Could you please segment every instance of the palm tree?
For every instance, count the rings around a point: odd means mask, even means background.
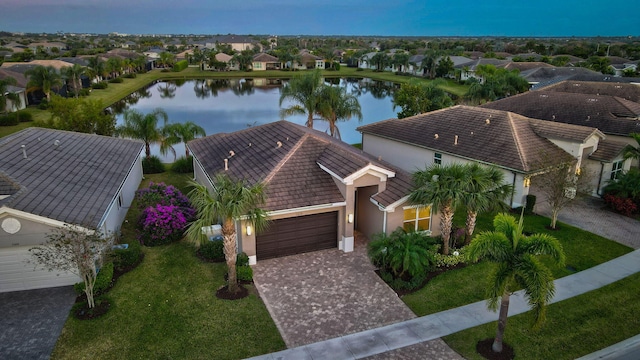
[[[163,130],[170,143],[177,143],[182,142],[185,146],[185,156],[188,157],[190,156],[189,151],[187,147],[187,142],[191,141],[198,137],[202,137],[206,136],[205,130],[201,127],[190,121],[186,121],[188,122],[171,124],[164,127]]]
[[[204,185],[191,181],[193,188],[189,193],[189,197],[193,205],[197,210],[198,219],[191,224],[186,233],[187,239],[199,246],[202,242],[207,240],[202,231],[202,227],[211,225],[222,221],[222,232],[225,257],[228,269],[228,291],[235,294],[238,290],[236,268],[237,244],[236,223],[241,217],[250,223],[255,228],[256,233],[262,231],[268,224],[266,212],[260,208],[265,204],[265,186],[261,183],[249,186],[242,180],[231,179],[226,173],[222,172],[215,175],[212,182],[213,190]]]
[[[174,65],[175,61],[175,57],[172,53],[166,52],[162,52],[158,61],[159,64],[164,68],[171,67]]]
[[[452,163],[447,165],[434,164],[428,167],[424,170],[419,170],[413,174],[413,189],[409,196],[409,201],[417,205],[432,206],[436,211],[441,213],[440,226],[443,245],[443,254],[448,255],[453,216],[456,208],[461,202],[468,187],[468,180],[469,172],[467,166],[459,163]]]
[[[81,86],[80,82],[81,80],[81,76],[85,74],[86,69],[82,66],[78,64],[74,64],[73,66],[67,67],[62,68],[61,71],[63,76],[67,81],[71,81],[74,92],[75,97],[78,98],[79,89]]]
[[[320,90],[322,86],[321,73],[319,69],[299,76],[294,76],[290,82],[283,87],[281,93],[279,101],[279,107],[286,100],[292,100],[295,104],[285,109],[281,109],[280,113],[281,117],[299,114],[307,114],[307,121],[305,125],[310,128],[313,128],[313,116],[316,112],[317,108]]]
[[[62,84],[62,78],[56,69],[52,66],[37,66],[34,68],[30,69],[25,72],[25,75],[29,77],[29,81],[27,85],[29,87],[28,91],[41,90],[45,95],[48,101],[50,100],[51,88],[59,88]]]
[[[320,89],[318,104],[316,112],[325,120],[329,123],[329,134],[333,137],[340,139],[340,133],[336,123],[339,121],[345,121],[355,116],[361,121],[362,117],[361,107],[356,96],[352,94],[347,93],[345,87],[333,86],[325,86]]]
[[[155,143],[159,144],[161,153],[164,154],[171,150],[175,158],[175,150],[170,146],[172,145],[164,135],[162,129],[158,128],[159,117],[163,119],[163,126],[167,126],[168,116],[166,112],[158,107],[150,113],[143,114],[134,109],[129,109],[124,112],[123,116],[124,124],[117,128],[116,132],[119,136],[124,137],[141,140],[145,142],[145,153],[147,158],[151,156],[150,144]]]
[[[480,233],[470,244],[468,250],[469,259],[476,260],[482,258],[497,264],[488,289],[489,298],[488,307],[495,312],[498,308],[498,302],[500,298],[500,310],[496,335],[492,348],[494,352],[502,352],[502,342],[507,321],[510,296],[512,292],[520,288],[524,289],[529,306],[533,308],[535,317],[534,326],[538,326],[544,321],[546,304],[552,299],[555,290],[551,271],[539,260],[538,255],[548,255],[555,265],[562,266],[565,260],[565,256],[561,245],[558,240],[547,234],[535,234],[528,236],[523,235],[523,218],[518,223],[513,216],[503,213],[496,215],[493,222],[495,230]]]
[[[103,61],[97,56],[88,59],[88,64],[87,75],[94,81],[100,81],[105,72],[105,65]]]
[[[496,208],[506,208],[504,200],[513,193],[513,186],[509,184],[504,184],[504,173],[495,167],[489,167],[483,166],[477,163],[471,163],[468,167],[469,175],[467,189],[464,194],[462,201],[467,207],[467,216],[465,230],[465,241],[468,245],[475,229],[477,214],[481,212],[489,211]]]

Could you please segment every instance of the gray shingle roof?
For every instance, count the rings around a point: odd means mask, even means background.
[[[482,162],[525,173],[532,172],[557,163],[572,161],[571,155],[559,148],[549,140],[536,133],[536,121],[510,112],[458,105],[450,108],[439,110],[402,119],[391,119],[359,127],[358,130],[364,134],[369,134],[457,156]],[[457,145],[455,140],[457,135]]]
[[[283,120],[227,134],[217,134],[191,141],[188,145],[192,153],[210,176],[224,170],[224,159],[228,159],[228,173],[232,178],[243,179],[250,185],[263,181],[266,185],[267,202],[264,209],[271,211],[334,203],[345,201],[330,173],[323,170],[322,166],[343,179],[370,164],[393,171],[390,166],[351,146],[320,132]],[[388,179],[387,190],[384,196],[392,203],[407,194],[406,189],[397,178]],[[403,195],[399,197],[393,195],[404,191]],[[405,179],[401,173],[399,178]]]
[[[7,198],[4,204],[11,208],[64,222],[83,225],[98,226],[100,220],[107,210],[144,146],[142,142],[103,136],[37,128],[29,128],[0,139],[0,170],[10,177],[24,189]],[[27,160],[23,156],[22,145],[25,145]],[[57,139],[58,145],[53,144]]]
[[[627,136],[631,133],[640,131],[640,121],[638,117],[640,113],[640,104],[620,98],[611,96],[560,92],[539,90],[524,93],[482,105],[481,107],[485,108],[515,112],[526,117],[598,128],[602,133],[609,134]]]
[[[640,86],[634,84],[624,83],[597,82],[593,81],[582,81],[566,80],[543,88],[541,90],[558,92],[573,93],[614,96],[635,102],[640,103]]]

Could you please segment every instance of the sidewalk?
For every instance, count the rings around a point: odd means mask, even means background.
[[[290,349],[275,353],[267,354],[252,358],[256,360],[297,359],[359,359],[435,339],[460,331],[497,320],[497,314],[488,310],[484,300],[472,304],[382,327]],[[550,303],[558,302],[599,288],[624,278],[640,271],[640,249],[613,260],[575,274],[561,278],[555,281],[556,294]],[[511,296],[509,316],[520,314],[529,310],[522,291],[518,291]]]

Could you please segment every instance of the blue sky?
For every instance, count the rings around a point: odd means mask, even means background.
[[[640,1],[623,2],[613,6],[601,0],[510,0],[449,0],[396,1],[390,0],[236,0],[173,0],[2,0],[0,7],[0,30],[21,32],[89,32],[102,33],[115,32],[136,34],[140,33],[221,34],[327,35],[446,36],[520,36],[527,37],[550,36],[640,36]]]

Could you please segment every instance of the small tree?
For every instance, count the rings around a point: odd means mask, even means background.
[[[589,190],[589,181],[590,177],[584,169],[575,170],[575,163],[565,163],[551,169],[544,173],[535,177],[535,182],[537,187],[544,197],[551,210],[551,221],[550,228],[556,229],[557,218],[561,210],[570,205],[577,195],[585,193]]]
[[[85,291],[89,308],[94,308],[94,295],[93,290],[97,274],[97,270],[102,264],[104,251],[110,239],[97,231],[84,229],[76,226],[66,224],[61,228],[57,228],[46,235],[47,241],[42,245],[31,248],[32,261],[49,271],[63,271],[73,273],[81,277],[85,284]]]

